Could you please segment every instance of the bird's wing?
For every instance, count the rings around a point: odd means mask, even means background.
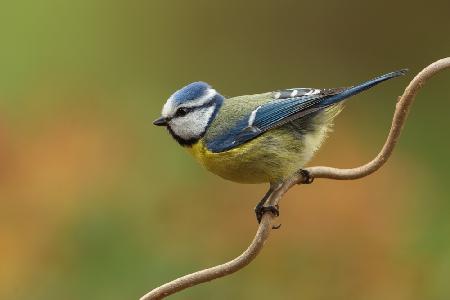
[[[291,89],[276,91],[271,94],[271,99],[265,103],[256,107],[250,112],[246,114],[237,121],[235,125],[228,130],[208,141],[206,146],[213,152],[221,152],[226,151],[243,144],[253,139],[267,131],[281,126],[289,122],[307,115],[322,109],[330,105],[319,105],[322,101],[345,90],[345,88],[327,89],[300,88]]]
[[[324,100],[345,90],[345,88],[324,89],[304,88],[298,88],[296,89],[291,89],[274,92],[273,96],[274,100],[267,103],[257,108],[251,112],[248,121],[247,128],[263,132],[283,125],[291,121],[312,113],[326,107],[328,105],[320,105]]]
[[[271,99],[256,107],[249,113],[240,118],[233,126],[207,142],[207,148],[214,152],[221,152],[226,151],[243,144],[253,139],[267,131],[281,126],[294,120],[326,108],[347,98],[357,94],[389,79],[403,75],[408,71],[405,69],[388,73],[354,86],[346,88],[323,89],[305,88],[299,88],[276,91],[271,94]]]

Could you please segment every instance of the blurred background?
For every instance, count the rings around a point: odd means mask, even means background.
[[[226,96],[249,94],[294,87],[331,87],[351,85],[399,68],[410,67],[410,74],[383,84],[353,99],[336,121],[335,131],[310,165],[322,164],[339,167],[354,167],[370,160],[384,143],[397,98],[414,75],[429,63],[450,55],[450,2],[445,0],[384,2],[338,1],[162,1],[43,0],[39,1],[3,1],[0,5],[0,299],[136,299],[154,287],[189,272],[223,262],[239,254],[248,244],[257,229],[252,209],[268,188],[263,185],[241,185],[226,181],[206,172],[162,129],[152,126],[163,104],[173,91],[192,81],[205,80]],[[281,229],[274,232],[262,253],[249,267],[231,276],[184,291],[172,299],[450,299],[450,218],[449,151],[450,71],[433,78],[419,93],[398,146],[388,164],[377,173],[362,180],[347,182],[318,180],[312,185],[292,189],[281,204]]]

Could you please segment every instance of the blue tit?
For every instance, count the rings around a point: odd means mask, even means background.
[[[308,173],[302,169],[322,144],[332,128],[333,120],[342,110],[344,100],[389,79],[405,74],[407,70],[401,70],[386,74],[352,87],[323,89],[313,88],[294,88],[252,95],[239,96],[226,99],[208,84],[203,82],[194,82],[175,92],[167,101],[163,107],[161,117],[154,121],[154,125],[166,127],[174,139],[190,153],[202,165],[211,172],[229,180],[242,183],[270,183],[270,189],[255,208],[258,222],[267,210],[278,215],[278,208],[264,206],[267,199],[285,180],[297,172],[301,172],[307,183],[312,181]]]

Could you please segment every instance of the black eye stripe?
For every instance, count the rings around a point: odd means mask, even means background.
[[[213,101],[200,106],[188,107],[179,107],[176,111],[174,117],[181,117],[186,115],[191,112],[205,108],[208,108],[214,105]]]

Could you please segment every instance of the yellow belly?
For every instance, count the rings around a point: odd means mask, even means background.
[[[306,162],[312,157],[314,150],[308,146],[305,148],[303,140],[282,129],[276,129],[262,135],[255,139],[249,142],[225,152],[215,153],[209,151],[202,140],[198,142],[188,150],[196,159],[201,164],[208,170],[226,179],[237,182],[244,183],[262,183],[267,182],[276,183],[286,178],[303,167]]]

